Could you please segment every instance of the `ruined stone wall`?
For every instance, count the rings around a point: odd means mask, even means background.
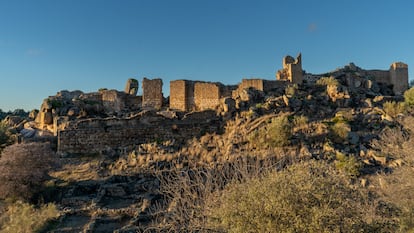
[[[375,81],[381,83],[389,83],[390,85],[390,72],[385,70],[369,70],[366,72],[366,76],[374,78]]]
[[[257,90],[264,91],[264,83],[262,79],[242,79],[242,81],[239,86],[239,89],[243,90],[244,89],[253,88]]]
[[[89,119],[84,121],[69,129],[62,130],[58,132],[58,152],[63,153],[85,154],[92,153],[100,153],[109,148],[116,149],[120,149],[145,143],[175,139],[178,143],[182,143],[194,137],[198,137],[207,132],[216,132],[219,128],[218,122],[213,119],[197,119],[197,121],[191,120],[177,120],[165,118],[158,116],[126,119]]]
[[[161,79],[155,79],[151,80],[146,78],[144,78],[142,83],[143,93],[142,102],[142,106],[143,108],[156,109],[160,109],[162,106],[163,100],[162,87],[163,83]]]
[[[393,90],[394,94],[398,94],[396,95],[403,94],[409,87],[408,79],[409,81],[408,73],[408,65],[404,63],[400,62],[394,62],[396,63],[392,63],[389,70],[372,70],[366,71],[366,76],[374,78],[376,82],[388,84],[393,86]]]
[[[226,86],[220,83],[214,83],[198,81],[180,80],[170,81],[170,108],[175,110],[186,111],[214,109],[220,104],[220,99],[224,97],[230,97],[232,90],[236,88],[235,86]]]
[[[142,96],[130,95],[126,95],[125,103],[125,107],[130,111],[136,111],[140,109],[142,105]]]
[[[390,81],[393,86],[393,90],[395,94],[402,94],[407,90],[409,86],[408,79],[408,65],[401,62],[396,62],[391,65],[391,66],[389,70],[390,74]]]
[[[106,90],[101,92],[102,94],[102,102],[106,113],[107,112],[119,112],[125,109],[125,93],[118,92],[117,90]]]
[[[213,109],[217,108],[220,104],[221,93],[220,92],[220,85],[216,83],[198,82],[197,81],[194,85],[194,100],[197,110],[202,110]]]
[[[195,108],[194,97],[194,81],[184,80],[176,80],[170,82],[170,108],[174,110],[185,111],[190,111],[194,109]]]
[[[98,104],[102,103],[102,94],[99,92],[93,92],[91,93],[85,93],[80,95],[79,98],[79,99],[84,100],[87,102],[92,103],[98,103]]]

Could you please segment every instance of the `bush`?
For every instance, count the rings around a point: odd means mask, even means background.
[[[11,204],[7,207],[7,211],[1,216],[0,220],[0,224],[1,228],[0,233],[18,232],[21,233],[37,232],[45,228],[45,226],[49,221],[58,217],[59,216],[59,212],[54,204],[43,205],[39,208],[36,208],[32,205],[18,201],[18,202]]]
[[[210,214],[212,225],[219,229],[225,230],[229,232],[359,232],[372,230],[372,225],[365,220],[364,209],[366,195],[352,187],[344,176],[338,173],[327,164],[322,162],[312,162],[293,165],[280,172],[272,173],[261,179],[252,179],[247,182],[231,185],[221,193],[218,204],[212,207]]]
[[[396,117],[399,114],[404,112],[405,108],[405,107],[404,103],[392,101],[387,101],[383,104],[383,108],[386,113],[387,114],[392,117]]]
[[[316,83],[317,85],[324,86],[339,86],[339,84],[338,80],[331,76],[332,77],[323,77],[317,80]]]
[[[280,116],[272,119],[270,123],[268,123],[264,126],[256,130],[249,135],[249,139],[250,143],[262,148],[277,147],[288,145],[290,141],[290,137],[292,136],[292,125],[289,121],[287,116]]]
[[[340,143],[346,140],[347,140],[348,136],[351,131],[351,129],[348,123],[339,121],[339,122],[334,123],[330,128],[331,130],[331,136],[333,141],[337,143]]]
[[[356,157],[351,155],[350,156],[346,156],[346,155],[340,152],[336,152],[336,158],[335,165],[338,170],[345,172],[345,174],[351,177],[358,177],[360,174],[362,167],[362,162],[358,161]]]
[[[16,144],[6,147],[1,154],[0,163],[0,198],[3,199],[9,198],[13,199],[28,200],[41,189],[43,182],[47,180],[49,174],[47,174],[53,163],[54,153],[50,148],[49,143],[30,143],[28,144]]]
[[[413,106],[414,104],[414,87],[411,88],[404,92],[404,95],[405,103],[409,105],[409,106]]]
[[[303,115],[298,115],[300,116],[294,116],[293,121],[293,127],[298,128],[306,128],[304,127],[308,126],[309,121],[308,117],[307,117]]]
[[[157,215],[156,227],[163,230],[158,232],[214,232],[208,222],[208,208],[217,200],[217,194],[221,190],[228,184],[234,182],[244,182],[255,177],[260,177],[272,170],[283,167],[292,162],[293,158],[281,151],[280,158],[272,157],[271,156],[261,159],[254,156],[242,156],[232,159],[232,162],[217,164],[212,167],[193,167],[194,163],[190,168],[176,168],[159,171],[156,176],[160,182],[160,194],[164,196],[166,206],[151,211],[151,215]]]

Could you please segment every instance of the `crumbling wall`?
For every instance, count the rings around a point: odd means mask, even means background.
[[[242,79],[242,81],[239,86],[239,89],[243,90],[241,89],[253,88],[257,90],[264,91],[264,83],[262,79]]]
[[[116,119],[112,118],[106,119],[91,119],[85,120],[71,127],[58,132],[58,152],[63,153],[85,154],[92,153],[100,153],[110,148],[115,150],[138,145],[144,143],[169,140],[174,140],[178,143],[184,143],[191,138],[198,137],[205,133],[210,133],[217,132],[219,125],[218,120],[210,117],[195,120],[190,117],[186,119],[180,120],[166,118],[159,116],[152,115],[147,117],[137,117],[125,119]]]
[[[220,83],[215,83],[198,81],[180,80],[170,81],[170,108],[175,110],[186,111],[191,111],[196,110],[201,111],[209,109],[216,109],[220,104],[220,99],[224,97],[231,97],[231,91],[236,88],[233,86],[226,86]]]
[[[155,79],[149,80],[151,79],[144,78],[142,83],[143,93],[142,102],[142,106],[143,108],[156,109],[160,109],[162,106],[163,102],[163,98],[162,87],[163,83],[161,79]]]
[[[220,90],[220,84],[216,83],[200,82],[196,82],[194,85],[194,100],[197,110],[199,110],[216,109],[220,104],[221,93]]]
[[[170,82],[170,108],[174,110],[185,111],[189,111],[194,110],[195,106],[194,99],[194,81],[184,80],[176,80]]]
[[[366,72],[366,76],[369,77],[373,78],[376,82],[382,83],[386,83],[390,84],[390,72],[386,70],[369,70]]]
[[[303,82],[302,60],[300,52],[296,59],[292,58],[294,57],[288,56],[284,57],[283,59],[282,66],[283,64],[283,69],[279,70],[276,75],[277,80],[284,80],[289,81],[296,84],[299,84]]]
[[[399,95],[404,93],[409,87],[408,79],[409,81],[408,72],[408,65],[404,63],[400,62],[393,62],[390,67],[389,70],[372,70],[366,71],[366,76],[374,78],[375,81],[379,83],[383,83],[385,84],[392,85],[394,94]]]
[[[257,90],[267,92],[279,87],[283,86],[285,83],[284,81],[274,80],[254,79],[243,79],[238,88],[240,90],[251,88],[253,88]]]
[[[120,112],[125,109],[125,104],[126,100],[125,93],[117,91],[118,90],[103,90],[105,91],[101,91],[102,97],[102,103],[106,113]]]

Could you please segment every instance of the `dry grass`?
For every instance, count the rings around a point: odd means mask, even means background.
[[[404,112],[405,110],[405,104],[400,102],[391,101],[387,101],[383,104],[383,108],[385,112],[385,113],[392,117],[395,117],[400,114]]]
[[[326,86],[338,86],[339,84],[338,80],[331,76],[332,77],[323,77],[317,80],[316,83],[317,85]]]
[[[215,167],[195,166],[190,165],[191,169],[184,169],[176,168],[168,170],[158,171],[157,176],[160,181],[160,193],[166,197],[167,206],[153,211],[153,213],[162,214],[163,220],[156,223],[159,229],[167,229],[174,232],[193,232],[197,231],[206,232],[214,232],[218,230],[211,227],[209,223],[209,218],[207,213],[207,209],[215,199],[218,192],[226,187],[229,183],[238,182],[244,182],[255,177],[260,177],[272,170],[278,170],[290,163],[295,159],[287,156],[282,159],[278,159],[274,157],[269,157],[266,159],[258,159],[257,157],[241,156],[228,163],[216,163]]]
[[[218,201],[213,204],[209,212],[213,225],[224,232],[363,232],[377,232],[377,223],[368,222],[365,216],[365,210],[370,204],[366,202],[369,195],[363,190],[356,188],[349,183],[347,178],[336,171],[329,165],[323,162],[312,162],[308,163],[300,163],[278,172],[271,172],[263,177],[259,176],[244,182],[231,185],[221,192]]]
[[[49,221],[55,219],[59,216],[59,212],[54,204],[43,205],[38,208],[36,208],[32,205],[18,201],[18,202],[11,204],[7,206],[7,211],[1,216],[0,220],[0,224],[1,228],[0,233],[9,233],[13,232],[18,233],[26,233],[37,232],[45,228]]]

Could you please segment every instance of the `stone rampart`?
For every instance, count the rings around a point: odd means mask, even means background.
[[[165,118],[159,115],[151,114],[129,118],[89,119],[80,121],[69,128],[58,131],[58,152],[78,154],[101,153],[109,148],[120,150],[124,148],[145,143],[172,140],[182,143],[192,138],[200,136],[207,132],[217,132],[219,128],[219,124],[217,119],[211,118],[211,114],[206,114],[208,117],[192,119],[188,117],[182,120]]]

